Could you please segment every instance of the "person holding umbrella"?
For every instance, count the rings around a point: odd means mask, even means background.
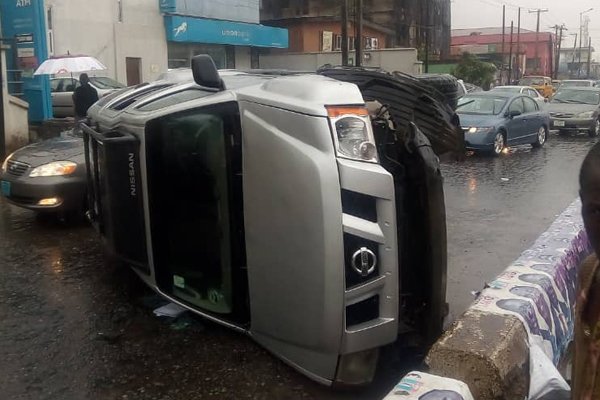
[[[97,91],[89,83],[89,78],[86,73],[82,73],[79,78],[80,86],[76,88],[73,94],[73,100],[75,108],[76,129],[79,129],[80,122],[86,118],[88,109],[99,99]]]
[[[34,73],[34,75],[53,75],[66,74],[70,73],[72,78],[73,74],[86,71],[98,71],[108,69],[100,61],[93,57],[85,55],[72,55],[68,52],[66,55],[50,57],[41,64]],[[73,100],[75,107],[75,114],[76,120],[75,129],[79,131],[81,122],[86,118],[88,108],[98,100],[98,93],[89,83],[89,76],[85,73],[80,74],[80,87],[76,89],[73,95]]]

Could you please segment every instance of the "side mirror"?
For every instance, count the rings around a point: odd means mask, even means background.
[[[225,89],[224,84],[219,75],[219,73],[213,60],[209,55],[203,54],[192,57],[191,65],[194,81],[200,86],[215,89],[220,91]]]
[[[513,118],[522,115],[522,112],[517,110],[511,110],[513,111],[508,111],[506,114],[506,116],[512,119]]]

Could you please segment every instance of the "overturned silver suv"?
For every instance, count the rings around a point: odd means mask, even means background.
[[[209,319],[245,333],[296,369],[322,384],[366,384],[374,378],[379,348],[413,333],[429,343],[440,334],[446,309],[446,232],[444,199],[436,149],[460,148],[460,135],[451,122],[452,113],[414,81],[373,71],[332,68],[313,74],[286,74],[276,71],[224,72],[219,74],[209,56],[196,56],[192,65],[194,81],[160,81],[123,90],[103,99],[89,110],[90,124],[84,126],[88,172],[89,216],[110,251],[133,268],[143,281],[164,297]],[[415,89],[414,114],[403,116],[403,100],[388,92],[395,86]],[[433,113],[429,119],[422,116],[428,109]]]

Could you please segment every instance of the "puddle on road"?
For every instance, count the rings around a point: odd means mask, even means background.
[[[0,198],[0,299],[0,369],[5,377],[4,394],[10,398],[24,398],[73,399],[85,398],[108,399],[186,399],[212,396],[223,399],[245,397],[261,399],[283,398],[340,399],[382,398],[407,370],[417,367],[423,353],[391,346],[383,351],[381,373],[370,387],[360,390],[336,391],[312,382],[269,354],[249,338],[188,313],[183,320],[167,321],[154,316],[153,311],[162,300],[149,290],[131,270],[105,260],[99,239],[94,231],[87,225],[68,226],[52,218],[36,218],[34,213],[8,205]]]

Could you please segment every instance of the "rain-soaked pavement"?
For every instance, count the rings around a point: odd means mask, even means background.
[[[36,218],[33,213],[16,208],[0,200],[0,379],[0,399],[68,400],[91,399],[302,399],[380,399],[408,369],[418,365],[418,355],[392,347],[383,352],[381,373],[373,385],[362,390],[336,391],[315,384],[289,368],[244,336],[198,318],[188,317],[172,322],[153,317],[152,311],[158,300],[131,272],[105,260],[96,233],[87,225],[66,226],[50,218]],[[449,249],[448,299],[454,318],[472,301],[471,291],[478,290],[524,250],[577,195],[577,170],[592,141],[586,137],[561,138],[554,136],[544,149],[533,151],[526,147],[515,149],[499,158],[471,157],[462,163],[445,164]]]

